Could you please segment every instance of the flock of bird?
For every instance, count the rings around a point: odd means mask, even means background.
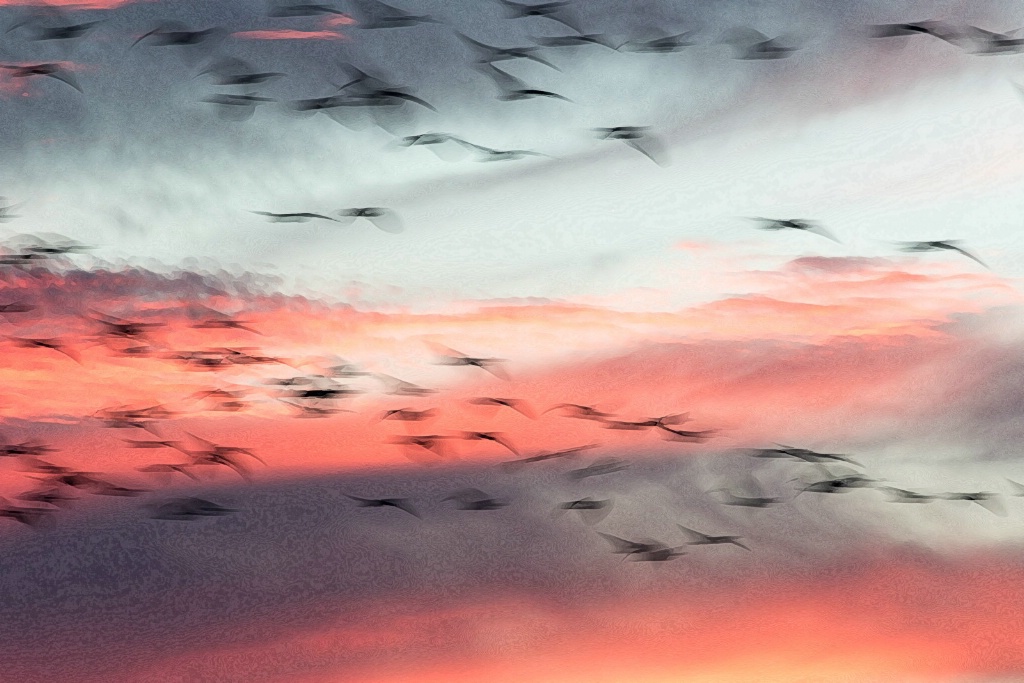
[[[339,380],[375,379],[387,395],[423,399],[437,391],[344,363],[304,373],[309,361],[279,358],[250,347],[213,347],[185,350],[162,347],[154,338],[165,322],[133,320],[90,309],[79,316],[97,331],[79,340],[6,334],[12,345],[62,354],[82,364],[81,346],[100,345],[124,357],[165,359],[189,369],[215,372],[255,365],[278,365],[295,369],[299,374],[266,381],[274,399],[297,411],[297,417],[324,418],[342,411],[338,403],[369,390]],[[397,147],[426,147],[446,161],[472,156],[481,161],[511,161],[548,155],[532,150],[491,148],[446,132],[392,133],[410,117],[391,118],[398,111],[438,109],[407,86],[348,64],[337,65],[348,82],[332,84],[333,94],[283,102],[255,90],[287,76],[282,72],[262,71],[236,56],[216,55],[196,75],[222,88],[247,88],[246,92],[219,92],[204,99],[232,120],[247,121],[260,106],[277,102],[296,115],[324,114],[355,131],[368,121],[394,135]],[[567,96],[526,82],[498,66],[524,59],[560,72],[549,56],[556,50],[586,46],[622,53],[671,54],[698,45],[696,32],[620,39],[582,31],[571,2],[527,4],[498,0],[510,20],[538,20],[536,25],[572,31],[565,35],[538,37],[532,46],[497,47],[450,29],[474,56],[472,67],[495,88],[497,100],[510,103],[539,98],[572,104]],[[997,514],[1004,513],[994,492],[921,493],[892,486],[858,472],[835,469],[857,465],[850,457],[781,445],[776,448],[750,450],[751,457],[790,459],[813,465],[819,477],[800,483],[792,497],[767,496],[752,477],[735,487],[707,491],[723,505],[765,509],[808,493],[837,494],[870,487],[886,493],[893,502],[971,501]],[[140,472],[166,477],[178,474],[199,481],[195,470],[224,466],[249,480],[248,460],[264,461],[248,447],[218,444],[186,431],[187,440],[164,437],[159,426],[183,413],[162,405],[137,408],[118,405],[90,416],[107,428],[145,431],[148,438],[124,440],[130,449],[165,449],[182,455],[183,459],[139,467]],[[0,444],[0,456],[21,458],[39,486],[16,497],[24,504],[0,502],[0,515],[33,527],[51,519],[54,512],[73,503],[79,493],[107,496],[140,496],[149,490],[113,484],[96,473],[53,464],[44,459],[55,449],[39,441]],[[689,430],[680,427],[691,419],[687,413],[632,419],[583,404],[563,403],[539,412],[522,399],[492,396],[470,399],[470,404],[514,410],[530,420],[555,411],[566,419],[588,420],[608,430],[652,431],[673,442],[702,443],[716,436],[717,429]],[[354,13],[323,4],[276,4],[267,12],[267,18],[332,17],[359,30],[385,30],[448,25],[433,16],[419,15],[373,0],[359,0]],[[489,442],[516,456],[502,465],[509,473],[536,463],[575,456],[599,446],[595,443],[559,451],[523,455],[504,432],[463,431],[454,433],[393,435],[390,441],[412,456],[446,459],[451,441]],[[935,21],[871,27],[875,39],[927,35],[977,55],[1003,55],[1024,53],[1024,38]],[[738,535],[713,535],[678,524],[687,541],[678,546],[650,539],[630,540],[598,531],[616,553],[638,561],[668,561],[685,554],[687,546],[728,545],[751,551]],[[221,27],[195,29],[167,21],[142,32],[127,49],[209,50],[230,33]],[[3,249],[0,265],[37,277],[63,258],[92,249],[72,240],[36,240],[26,246]],[[395,211],[384,207],[352,207],[329,212],[251,212],[278,224],[319,220],[348,224],[363,219],[384,232],[401,233],[405,225]],[[33,11],[6,31],[31,41],[79,42],[104,22],[61,23],[60,13]],[[786,59],[803,48],[797,41],[745,29],[732,31],[718,43],[733,47],[737,60]],[[620,142],[662,167],[668,163],[666,145],[645,125],[620,125],[590,130],[598,140]],[[240,512],[205,499],[185,497],[154,502],[148,506],[153,519],[179,521]],[[188,396],[186,400],[212,410],[245,411],[255,387],[215,387]],[[261,334],[252,321],[201,306],[188,308],[191,328]],[[62,63],[0,64],[11,79],[52,78],[85,93],[75,73]],[[466,511],[498,511],[512,503],[470,487],[443,499]],[[470,356],[442,347],[438,363],[481,369],[500,379],[508,379],[502,359]],[[613,501],[583,497],[557,504],[556,512],[576,511],[588,525],[605,520]],[[761,229],[803,231],[839,241],[826,227],[807,219],[753,218]],[[572,482],[611,475],[629,467],[622,459],[601,458],[566,474]],[[954,251],[985,265],[953,239],[897,243],[905,252]],[[435,418],[437,411],[401,405],[376,415],[377,420],[419,423]],[[406,498],[369,498],[345,494],[361,508],[395,508],[420,518],[414,503]],[[29,301],[0,302],[0,317],[10,324],[36,307]],[[0,223],[18,219],[12,212],[21,205],[0,205]],[[1024,487],[1014,482],[1015,495],[1024,495]]]

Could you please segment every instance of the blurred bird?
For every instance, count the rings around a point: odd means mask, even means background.
[[[609,128],[596,128],[592,130],[598,134],[599,139],[606,140],[618,140],[647,157],[659,166],[667,165],[667,153],[664,146],[660,141],[646,133],[651,128],[648,126],[620,126]]]
[[[832,233],[823,227],[816,223],[800,219],[781,219],[759,218],[750,219],[761,223],[760,229],[774,231],[788,229],[804,231],[820,235],[838,243],[841,243]]]
[[[896,242],[894,244],[903,246],[898,247],[900,251],[911,253],[918,252],[937,251],[941,251],[945,250],[958,252],[983,266],[988,269],[988,266],[976,256],[963,248],[958,246],[961,242],[958,240],[942,240],[940,241],[926,241]]]

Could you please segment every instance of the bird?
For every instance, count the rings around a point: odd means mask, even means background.
[[[970,25],[967,29],[968,37],[973,39],[977,47],[974,54],[984,55],[1018,54],[1024,51],[1024,38],[1016,37],[1012,34],[1018,33],[1021,29],[1015,30],[1005,34],[987,31]]]
[[[192,497],[183,497],[152,504],[152,519],[185,521],[198,517],[221,516],[237,512],[237,510],[224,507],[216,503],[203,499]]]
[[[228,34],[225,29],[217,27],[201,30],[188,30],[178,22],[167,22],[148,31],[135,40],[130,47],[134,47],[144,41],[154,46],[195,46],[217,37]]]
[[[885,38],[924,35],[930,35],[946,42],[954,43],[961,35],[946,23],[935,21],[922,21],[920,22],[884,24],[870,26],[872,34],[875,38]]]
[[[37,76],[49,77],[60,81],[72,87],[78,91],[83,92],[82,88],[70,70],[58,63],[38,63],[40,64],[18,65],[0,64],[0,68],[9,70],[12,78],[29,78]]]
[[[526,59],[549,67],[558,71],[562,71],[557,66],[534,53],[541,48],[537,47],[499,48],[482,43],[456,31],[456,35],[465,43],[482,55],[477,64],[488,64],[500,61],[507,61],[515,59]]]
[[[933,251],[941,251],[945,250],[958,252],[985,267],[990,268],[976,256],[963,248],[957,245],[961,243],[959,240],[940,240],[938,241],[912,241],[896,242],[900,251],[909,253]]]
[[[163,475],[177,473],[182,474],[196,481],[200,481],[189,469],[192,465],[188,463],[176,464],[167,464],[159,463],[136,468],[139,472],[153,473]]]
[[[438,360],[438,364],[454,366],[470,366],[477,367],[486,371],[501,379],[508,380],[509,378],[507,374],[501,366],[506,360],[498,358],[475,357],[469,356],[439,344],[430,344],[442,354],[442,360]]]
[[[731,37],[727,40],[737,51],[736,59],[749,60],[763,60],[787,58],[800,48],[784,45],[779,37],[772,39],[753,29],[739,29],[731,32]]]
[[[751,457],[768,458],[789,458],[812,463],[831,461],[840,461],[860,466],[857,462],[848,456],[840,454],[820,453],[807,449],[793,447],[780,444],[775,444],[779,448],[769,449],[753,449],[750,453]]]
[[[236,121],[245,121],[253,116],[257,106],[269,102],[275,102],[273,98],[259,96],[252,92],[244,95],[225,93],[216,94],[203,98],[203,102],[217,105],[221,116],[226,119]]]
[[[358,23],[360,29],[381,29],[410,27],[422,24],[441,24],[442,22],[428,15],[416,15],[376,0],[358,0],[357,4],[364,19]]]
[[[402,409],[393,409],[384,411],[381,415],[378,421],[388,420],[409,421],[422,421],[430,419],[437,415],[437,409],[428,409],[419,411],[407,408]]]
[[[552,98],[568,102],[573,102],[569,98],[551,91],[528,87],[524,81],[499,69],[490,63],[476,66],[483,74],[491,78],[501,92],[497,99],[503,101],[517,101],[540,97]]]
[[[740,542],[741,537],[724,535],[722,536],[711,536],[677,524],[680,529],[694,539],[687,544],[690,545],[708,545],[731,544],[750,551],[749,547]]]
[[[924,494],[894,487],[884,486],[878,489],[890,495],[890,502],[905,503],[929,503],[942,498],[938,495]]]
[[[556,514],[563,514],[567,511],[577,511],[581,519],[587,524],[592,526],[604,520],[612,510],[613,504],[611,500],[598,500],[587,497],[582,499],[575,500],[562,503],[556,508]]]
[[[538,462],[559,458],[574,457],[580,452],[598,447],[598,444],[587,444],[589,445],[580,446],[553,452],[547,452],[532,456],[502,463],[504,469],[517,469],[523,465]]]
[[[387,389],[386,393],[390,395],[414,397],[423,397],[438,393],[438,390],[418,386],[418,385],[386,375],[379,373],[375,375],[383,383]]]
[[[628,469],[628,464],[623,460],[612,458],[606,458],[594,462],[583,468],[573,470],[567,473],[568,477],[576,481],[581,481],[586,478],[618,472]]]
[[[578,47],[588,45],[595,45],[618,51],[618,47],[612,43],[609,37],[604,34],[578,34],[574,35],[540,37],[534,38],[534,42],[541,46],[549,48],[565,48]]]
[[[344,208],[336,213],[343,218],[338,222],[350,224],[360,218],[364,218],[382,231],[394,234],[404,232],[403,222],[395,212],[381,207]]]
[[[383,498],[375,499],[365,498],[344,494],[347,497],[357,502],[360,507],[392,507],[406,512],[418,518],[421,516],[406,498]]]
[[[652,39],[629,41],[619,46],[619,50],[625,50],[630,52],[664,54],[670,53],[679,52],[686,48],[696,44],[689,41],[689,37],[694,34],[691,32],[684,33]]]
[[[457,437],[441,435],[410,435],[394,437],[390,442],[394,444],[417,447],[433,452],[436,455],[443,457],[447,454],[444,444],[445,441]]]
[[[506,398],[480,397],[468,399],[467,403],[474,405],[486,406],[507,407],[517,412],[530,419],[535,419],[536,415],[530,406],[524,401],[520,399]]]
[[[626,540],[603,532],[597,533],[611,543],[615,547],[614,553],[625,555],[624,560],[632,557],[638,561],[667,561],[686,554],[685,552],[680,552],[684,546],[672,548],[663,543],[650,539],[643,542]]]
[[[467,440],[487,440],[499,444],[507,449],[515,455],[519,455],[519,451],[505,438],[503,434],[496,432],[467,432],[460,432],[459,438]]]
[[[471,510],[486,511],[497,510],[509,505],[508,501],[496,499],[489,496],[479,489],[471,488],[467,488],[456,492],[443,499],[442,502],[455,500],[460,510]]]
[[[348,16],[342,11],[323,4],[303,3],[297,3],[295,4],[279,4],[269,11],[267,16],[273,18],[285,18],[315,16],[331,14],[339,16]]]
[[[667,155],[663,143],[646,133],[650,130],[650,126],[618,126],[616,127],[591,129],[603,140],[618,140],[642,154],[658,165],[663,166],[667,165]]]
[[[958,493],[948,493],[938,496],[944,500],[959,500],[973,502],[984,508],[992,513],[1003,517],[1007,516],[1006,510],[998,499],[998,494],[990,492],[962,492]]]
[[[38,41],[63,40],[70,40],[79,38],[85,35],[102,22],[100,21],[90,21],[77,24],[49,27],[39,27],[33,40]]]
[[[567,403],[563,403],[554,406],[544,411],[545,414],[552,411],[557,410],[563,411],[566,417],[589,420],[600,421],[604,421],[608,418],[616,417],[614,414],[601,411],[594,406]]]
[[[24,348],[44,348],[52,350],[67,356],[76,362],[82,365],[81,356],[77,351],[58,338],[40,339],[24,338],[7,336],[7,339],[11,340],[18,346]]]
[[[530,156],[548,157],[549,155],[529,150],[521,149],[513,149],[501,150],[491,148],[461,140],[455,140],[459,144],[472,151],[482,155],[479,159],[481,161],[501,161],[518,160]]]
[[[321,219],[335,222],[338,220],[322,214],[304,212],[298,213],[276,213],[261,211],[249,211],[251,213],[268,217],[273,222],[299,222],[303,223],[315,219]]]
[[[715,429],[701,430],[698,431],[673,429],[664,425],[659,425],[659,429],[663,431],[667,440],[694,443],[702,443],[707,440],[714,437],[719,431]]]
[[[579,29],[575,26],[575,21],[566,10],[570,6],[569,2],[561,1],[536,4],[525,4],[513,2],[509,0],[499,0],[507,9],[511,19],[534,17],[545,18],[559,23],[579,33]]]
[[[751,219],[762,224],[758,227],[763,230],[777,231],[787,229],[798,230],[820,235],[838,243],[841,243],[832,233],[817,223],[801,219],[782,219],[762,218],[761,217]]]

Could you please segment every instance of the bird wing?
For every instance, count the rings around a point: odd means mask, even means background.
[[[644,139],[643,145],[639,140],[624,140],[623,142],[628,146],[639,152],[647,157],[656,164],[663,167],[667,165],[666,154],[664,146],[656,140],[648,137]]]
[[[827,238],[838,243],[842,242],[824,227],[815,223],[811,223],[806,229],[807,232],[811,232]]]
[[[987,269],[990,267],[977,257],[968,251],[960,247],[954,245],[950,243],[946,243],[949,245],[948,248],[958,252],[978,263]]]
[[[393,234],[398,234],[404,232],[404,224],[400,217],[395,213],[391,211],[387,211],[380,216],[368,217],[368,220],[379,229],[385,232]]]

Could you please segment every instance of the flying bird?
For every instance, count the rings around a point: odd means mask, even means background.
[[[286,18],[329,15],[348,16],[342,11],[323,4],[301,3],[294,4],[279,4],[271,9],[267,16],[274,18]]]
[[[568,102],[573,102],[569,98],[553,92],[529,87],[520,79],[499,69],[490,63],[476,66],[482,73],[492,79],[501,92],[497,99],[503,101],[517,101],[540,97],[552,98]]]
[[[507,407],[531,419],[535,419],[536,415],[532,408],[525,401],[520,399],[506,398],[481,397],[468,399],[467,403],[474,405],[486,406]]]
[[[381,230],[388,233],[397,234],[404,231],[404,224],[397,214],[389,209],[378,207],[345,208],[338,211],[338,215],[342,217],[341,223],[350,224],[360,218],[365,219]]]
[[[507,440],[503,434],[496,432],[461,432],[459,438],[467,440],[487,440],[498,444],[504,447],[515,455],[519,455],[518,450]]]
[[[529,150],[521,149],[512,149],[502,150],[490,148],[473,143],[461,140],[456,140],[459,144],[472,151],[482,155],[479,159],[481,161],[501,161],[518,160],[530,156],[535,156],[548,157],[549,155]]]
[[[549,67],[557,71],[561,71],[557,66],[535,54],[533,54],[541,48],[535,47],[500,48],[482,43],[456,31],[458,37],[481,55],[478,64],[488,64],[500,61],[507,61],[515,59],[526,59]]]
[[[739,541],[742,537],[725,535],[721,536],[713,536],[676,524],[681,530],[694,539],[687,544],[690,545],[709,545],[732,544],[749,551],[751,549]]]
[[[56,63],[41,63],[29,65],[16,65],[0,64],[0,68],[8,70],[12,78],[29,78],[38,76],[49,77],[60,81],[72,87],[78,91],[84,92],[72,72],[60,64]]]
[[[151,518],[161,520],[170,520],[187,521],[198,517],[221,516],[233,513],[237,511],[207,500],[193,497],[183,497],[152,504],[152,513]]]
[[[976,256],[958,245],[962,242],[958,240],[942,240],[940,241],[924,241],[896,242],[900,251],[909,253],[935,251],[954,251],[962,254],[986,268],[990,268]]]
[[[526,4],[513,2],[509,0],[498,0],[506,8],[511,19],[535,17],[548,19],[559,23],[578,33],[580,32],[574,19],[567,10],[571,3],[564,1],[549,2],[537,4]]]
[[[599,532],[597,533],[614,546],[613,553],[625,555],[624,559],[632,558],[637,561],[667,561],[686,554],[685,552],[680,552],[684,546],[672,548],[663,543],[650,539],[642,542],[626,540],[606,533]]]
[[[646,133],[650,130],[650,126],[620,126],[608,128],[596,128],[592,130],[598,134],[599,139],[606,140],[618,140],[647,157],[659,166],[667,165],[667,155],[664,145],[657,139]]]
[[[769,38],[763,34],[753,29],[739,29],[732,32],[731,37],[725,41],[729,43],[737,50],[737,59],[748,60],[766,60],[787,58],[800,48],[784,44],[781,38]]]
[[[321,219],[335,222],[339,222],[335,219],[321,214],[304,212],[300,213],[276,213],[260,211],[250,211],[250,213],[267,217],[273,222],[277,223],[284,222],[292,222],[303,223],[315,219]]]
[[[470,366],[477,367],[486,371],[501,379],[508,380],[509,378],[507,374],[501,366],[506,360],[498,358],[471,357],[439,344],[430,344],[435,347],[442,356],[442,360],[438,360],[438,364],[453,366]]]
[[[841,243],[832,233],[817,223],[801,219],[783,219],[761,218],[760,217],[750,219],[762,224],[758,227],[763,230],[776,231],[788,229],[794,230],[798,230],[820,235],[838,243]]]
[[[406,498],[389,498],[371,499],[358,497],[347,494],[343,494],[347,497],[357,502],[360,507],[392,507],[406,512],[418,518],[422,518],[416,510]]]
[[[421,24],[441,24],[442,22],[428,15],[416,15],[376,0],[357,0],[357,5],[361,10],[362,20],[358,24],[359,28],[366,29],[382,29],[412,27]]]
[[[508,501],[496,499],[489,496],[479,489],[471,488],[467,488],[454,493],[443,499],[442,502],[446,502],[451,500],[455,501],[461,510],[491,511],[500,509],[509,505]]]
[[[581,499],[561,503],[556,509],[556,514],[563,514],[567,511],[577,511],[581,519],[587,524],[592,526],[604,520],[612,510],[613,504],[611,500],[596,500],[588,497]]]
[[[695,45],[697,43],[690,42],[689,37],[694,34],[691,32],[687,32],[680,34],[652,39],[629,41],[619,46],[619,50],[625,50],[630,52],[664,54],[679,52],[688,47]]]

